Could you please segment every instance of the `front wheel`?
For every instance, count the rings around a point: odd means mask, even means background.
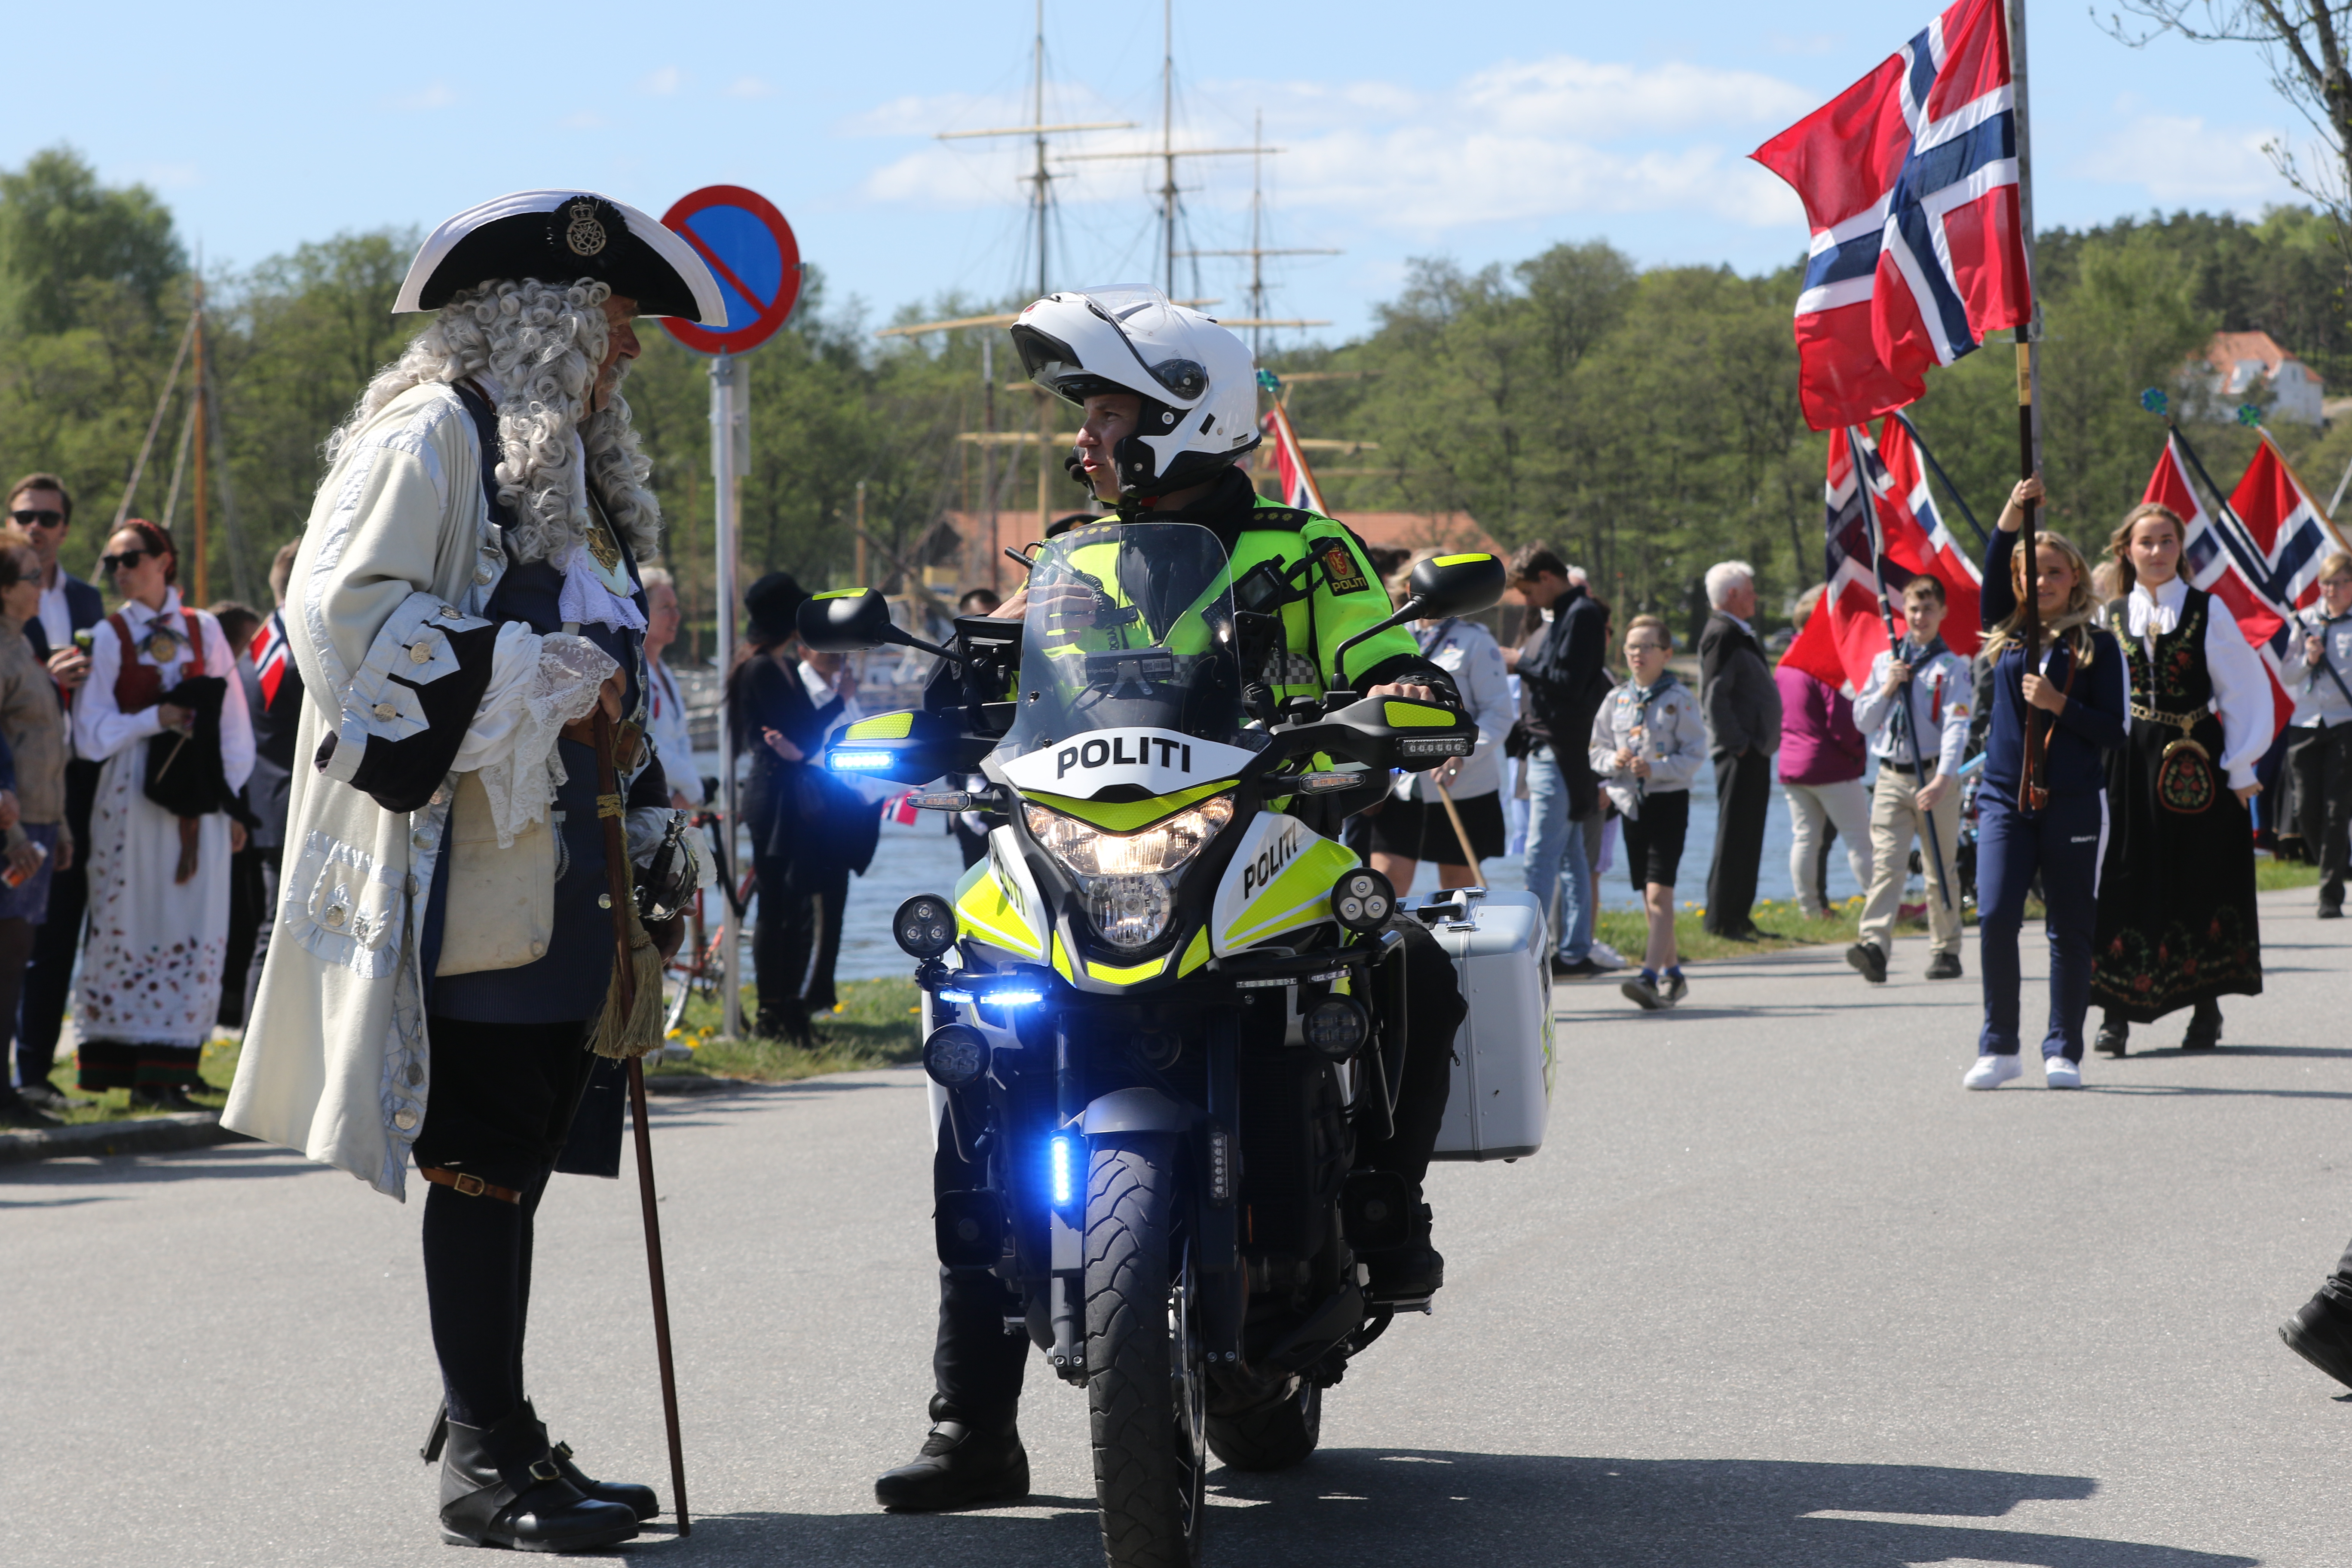
[[[1200,1563],[1206,1448],[1205,1373],[1190,1263],[1180,1243],[1174,1139],[1156,1134],[1098,1143],[1092,1152],[1086,1214],[1084,1282],[1090,1428],[1104,1549],[1109,1568],[1192,1568]]]

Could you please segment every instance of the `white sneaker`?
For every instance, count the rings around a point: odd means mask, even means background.
[[[2053,1089],[2079,1089],[2083,1082],[2079,1065],[2059,1054],[2044,1057],[2046,1088]]]
[[[1988,1053],[1979,1056],[1963,1079],[1963,1088],[1970,1089],[1990,1089],[2021,1076],[2022,1068],[2017,1054],[2000,1055]]]
[[[1627,967],[1627,962],[1622,953],[1608,943],[1596,940],[1590,945],[1589,955],[1593,961],[1611,970]]]

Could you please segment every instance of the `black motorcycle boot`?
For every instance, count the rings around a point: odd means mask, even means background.
[[[2209,999],[2196,1004],[2181,1043],[2182,1050],[2209,1050],[2218,1047],[2221,1036],[2221,1014],[2217,1002]]]
[[[1444,1285],[1444,1258],[1431,1244],[1433,1215],[1429,1205],[1420,1202],[1411,1237],[1402,1245],[1363,1256],[1368,1273],[1367,1300],[1374,1304],[1423,1301]]]
[[[566,1480],[530,1406],[524,1404],[488,1429],[447,1421],[442,1471],[441,1535],[447,1543],[560,1552],[587,1551],[632,1539],[639,1532],[637,1517],[625,1505],[590,1499]]]
[[[2276,1330],[2285,1345],[2317,1369],[2348,1387],[2352,1387],[2352,1312],[2323,1292],[2315,1295]]]
[[[940,1396],[934,1396],[932,1406],[934,1424],[917,1458],[877,1479],[877,1502],[891,1511],[934,1511],[1019,1501],[1030,1493],[1028,1457],[1011,1419],[997,1427],[942,1416]]]

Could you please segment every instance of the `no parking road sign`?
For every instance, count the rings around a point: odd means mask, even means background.
[[[684,237],[707,264],[719,284],[729,314],[722,329],[665,317],[663,326],[686,346],[706,354],[743,353],[767,341],[787,321],[801,284],[801,260],[794,234],[782,214],[766,199],[748,189],[729,184],[700,188],[677,201],[663,216],[663,224]]]

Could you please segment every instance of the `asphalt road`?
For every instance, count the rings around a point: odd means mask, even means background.
[[[2269,994],[2231,1003],[2224,1050],[2183,1057],[2168,1021],[2121,1064],[2093,1058],[2084,1093],[1958,1089],[1974,1045],[1977,985],[1924,983],[1925,943],[1904,942],[1889,985],[1870,990],[1832,952],[1701,968],[1679,1013],[1643,1017],[1602,984],[1564,989],[1561,1066],[1547,1149],[1519,1164],[1443,1168],[1432,1182],[1450,1281],[1433,1319],[1401,1322],[1328,1398],[1321,1453],[1282,1477],[1213,1476],[1212,1563],[1853,1568],[1931,1563],[2165,1568],[2346,1563],[2352,1403],[2277,1344],[2272,1326],[2315,1289],[2352,1230],[2349,923],[2317,923],[2299,893],[2265,901]],[[432,1529],[434,1476],[415,1458],[436,1392],[419,1281],[416,1214],[291,1154],[250,1146],[0,1170],[0,1475],[20,1505],[0,1538],[5,1564],[450,1564]],[[870,1506],[870,1478],[911,1453],[923,1432],[932,1301],[921,1084],[896,1070],[662,1105],[655,1111],[696,1529],[681,1542],[664,1520],[622,1554],[679,1563],[1097,1563],[1082,1396],[1036,1374],[1024,1419],[1037,1490],[1029,1506],[941,1518],[885,1517]],[[655,1482],[667,1498],[634,1184],[564,1178],[542,1212],[530,1375],[538,1405],[596,1474]]]

